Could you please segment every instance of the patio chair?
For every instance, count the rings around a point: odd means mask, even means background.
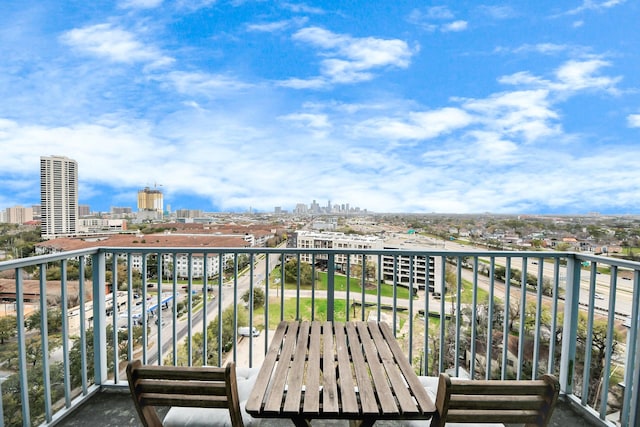
[[[529,426],[547,426],[552,414],[559,392],[559,382],[554,376],[547,374],[543,375],[540,380],[466,380],[450,377],[442,372],[439,377],[438,387],[436,395],[436,406],[437,412],[431,423],[431,427],[443,427],[452,423],[470,423],[474,425],[482,423],[520,423]]]
[[[244,411],[244,404],[255,382],[255,376],[251,378],[236,378],[235,363],[229,363],[224,367],[184,367],[144,365],[138,360],[128,362],[127,375],[131,392],[137,412],[144,426],[148,427],[173,426],[213,426],[250,427],[258,425],[259,420],[253,418]],[[162,421],[155,407],[171,407]]]

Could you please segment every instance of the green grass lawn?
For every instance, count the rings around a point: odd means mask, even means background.
[[[286,298],[283,316],[283,320],[288,321],[299,319],[304,320],[312,320],[312,302],[311,298],[300,298],[299,316],[297,316],[296,298]],[[362,309],[361,305],[349,306],[345,300],[335,300],[333,318],[334,321],[342,322],[347,321],[347,309],[349,309],[349,320],[362,320]],[[281,320],[281,305],[279,299],[273,297],[269,305],[269,324],[271,328],[275,327]],[[317,298],[315,300],[314,320],[323,321],[327,320],[327,299]],[[264,308],[254,310],[254,325],[264,325]],[[401,327],[406,321],[409,314],[405,311],[396,311],[397,320]],[[371,311],[378,311],[376,306],[365,307],[365,320]],[[382,308],[382,311],[386,312],[391,315],[391,310]],[[435,320],[431,317],[430,323]]]
[[[308,320],[312,320],[312,302],[311,298],[300,298],[299,319]],[[313,320],[324,321],[327,319],[327,303],[326,299],[315,299],[315,310]],[[288,321],[297,319],[297,309],[294,297],[285,301],[284,315],[284,320]],[[346,321],[346,302],[341,300],[334,301],[334,321]],[[281,306],[279,302],[276,303],[272,302],[269,306],[269,322],[271,326],[277,325],[280,321],[280,316]],[[262,314],[264,317],[264,310],[262,310]]]
[[[334,275],[334,290],[340,292],[346,292],[347,288],[347,278],[343,275]],[[327,272],[316,272],[316,277],[315,290],[327,290]],[[360,278],[350,278],[349,292],[358,296],[362,294],[362,283]],[[380,284],[380,295],[386,297],[393,297],[393,286],[386,284]],[[409,299],[409,289],[398,285],[396,290],[398,299]],[[377,284],[367,285],[365,289],[365,293],[371,295],[378,295]],[[273,272],[270,286],[273,288],[280,285],[273,282],[274,279],[281,278],[280,271],[277,267]],[[290,290],[297,290],[297,282],[285,282],[285,289]],[[299,289],[306,290],[311,290],[311,285],[301,285]]]

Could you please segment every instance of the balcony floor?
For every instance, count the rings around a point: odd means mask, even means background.
[[[56,425],[66,427],[83,427],[89,425],[108,427],[113,426],[137,426],[142,425],[139,421],[132,401],[127,389],[117,390],[109,389],[94,395],[78,409]],[[572,409],[568,403],[559,400],[554,412],[549,427],[571,427],[598,426],[602,425],[586,419]],[[335,426],[348,426],[348,421],[330,421],[320,422],[316,421],[316,424]],[[277,427],[282,425],[282,421],[274,420],[264,420],[260,425],[268,427]],[[381,421],[374,425],[384,427],[386,423]]]

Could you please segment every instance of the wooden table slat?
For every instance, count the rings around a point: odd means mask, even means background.
[[[272,387],[266,399],[264,406],[264,411],[273,413],[282,411],[282,405],[289,368],[291,363],[292,355],[296,342],[296,338],[299,325],[297,322],[290,322],[284,337],[284,341],[272,381]]]
[[[287,327],[287,323],[283,321],[278,326],[273,336],[272,341],[276,345],[271,345],[268,350],[261,368],[258,375],[254,386],[246,404],[246,410],[250,413],[255,413],[262,409],[263,400],[268,388],[278,356],[280,349],[278,345],[282,340]]]
[[[334,343],[333,326],[332,322],[325,322],[323,325],[323,343],[322,366],[323,381],[322,384],[323,389],[322,400],[322,409],[323,413],[333,413],[337,414],[339,411],[339,405],[336,372],[335,348]]]
[[[289,417],[297,425],[307,425],[311,419],[352,419],[357,425],[370,426],[378,419],[428,419],[435,411],[435,405],[424,389],[388,325],[384,323],[358,321],[346,322],[293,321],[279,323],[254,387],[246,404],[246,411],[257,417]]]
[[[349,343],[350,354],[355,375],[363,414],[378,414],[380,413],[370,377],[364,357],[361,347],[360,341],[356,327],[354,322],[348,322],[346,325],[346,330]]]
[[[390,328],[386,323],[380,322],[379,326],[382,333],[402,373],[413,393],[418,405],[423,413],[434,413],[436,409],[435,404],[429,396],[417,377],[405,354],[403,353]]]
[[[310,324],[308,321],[303,321],[300,325],[295,343],[296,345],[289,371],[287,383],[288,388],[283,409],[285,413],[298,413],[300,409],[303,384],[307,355]]]
[[[353,375],[349,356],[344,324],[337,322],[334,325],[334,334],[336,346],[337,362],[338,371],[337,376],[337,382],[339,383],[340,391],[341,412],[348,414],[359,414],[360,412],[354,387]]]
[[[405,414],[408,413],[418,413],[421,412],[408,388],[408,384],[407,380],[398,367],[387,340],[383,336],[380,330],[380,325],[376,322],[369,322],[368,325],[383,365],[386,371],[386,376],[389,380],[396,398],[400,407],[400,412]]]
[[[311,326],[311,330],[309,342],[309,349],[306,374],[304,399],[303,408],[303,412],[310,414],[318,414],[320,406],[320,376],[322,372],[320,362],[321,334],[322,324],[319,322],[313,322]]]
[[[400,413],[399,409],[396,403],[394,395],[387,380],[386,370],[382,363],[378,357],[378,351],[376,348],[376,343],[373,339],[369,328],[377,330],[377,326],[362,322],[358,322],[356,325],[362,344],[367,363],[369,367],[371,378],[375,386],[375,392],[377,395],[381,411],[386,414],[396,414]]]

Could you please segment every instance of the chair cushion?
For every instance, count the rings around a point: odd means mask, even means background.
[[[251,368],[245,367],[236,367],[236,378],[238,379],[242,378],[247,379],[257,376],[259,372],[260,368],[261,367],[255,367]]]
[[[223,408],[203,408],[181,407],[172,407],[168,412],[163,421],[163,426],[172,427],[203,427],[207,426],[228,427],[234,427],[231,422],[228,410]],[[260,419],[254,418],[245,411],[245,407],[246,401],[241,401],[240,404],[243,421],[245,427],[253,427],[260,425]]]
[[[255,385],[256,379],[257,381],[257,376],[253,376],[248,378],[241,377],[237,377],[237,383],[238,397],[240,401],[247,400],[251,392]]]

